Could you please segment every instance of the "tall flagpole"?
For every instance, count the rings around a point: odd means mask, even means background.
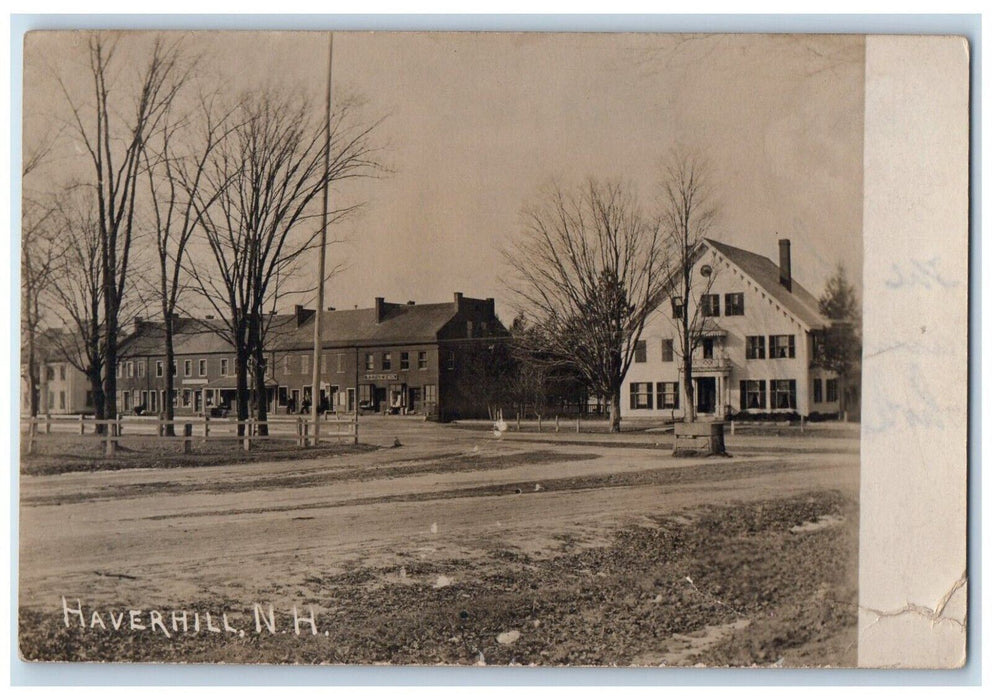
[[[313,433],[311,445],[319,445],[319,396],[321,368],[321,321],[324,304],[324,298],[328,212],[330,156],[331,128],[331,85],[333,54],[333,32],[329,37],[328,62],[325,111],[324,170],[324,179],[322,213],[320,237],[318,286],[314,328],[314,339],[311,398],[311,418]]]

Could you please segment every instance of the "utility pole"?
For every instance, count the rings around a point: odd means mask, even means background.
[[[319,404],[321,344],[321,320],[324,304],[326,241],[327,237],[331,132],[331,98],[333,47],[333,32],[329,37],[328,62],[325,111],[324,174],[322,212],[319,258],[319,274],[314,329],[314,341],[311,404],[311,418],[313,426],[312,444],[316,447],[319,443]]]

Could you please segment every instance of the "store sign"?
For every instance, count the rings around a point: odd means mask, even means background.
[[[368,373],[364,375],[365,381],[387,381],[394,380],[398,379],[398,375],[394,373]]]

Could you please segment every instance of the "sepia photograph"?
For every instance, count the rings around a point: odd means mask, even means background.
[[[24,661],[462,666],[843,668],[858,666],[865,256],[866,37],[858,35],[178,31],[39,31],[25,35],[23,77],[17,644]],[[891,287],[942,279],[935,259],[878,271]]]

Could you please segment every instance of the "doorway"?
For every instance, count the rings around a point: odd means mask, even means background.
[[[715,413],[716,405],[716,377],[699,377],[694,380],[696,384],[696,409],[698,414],[711,414]]]

